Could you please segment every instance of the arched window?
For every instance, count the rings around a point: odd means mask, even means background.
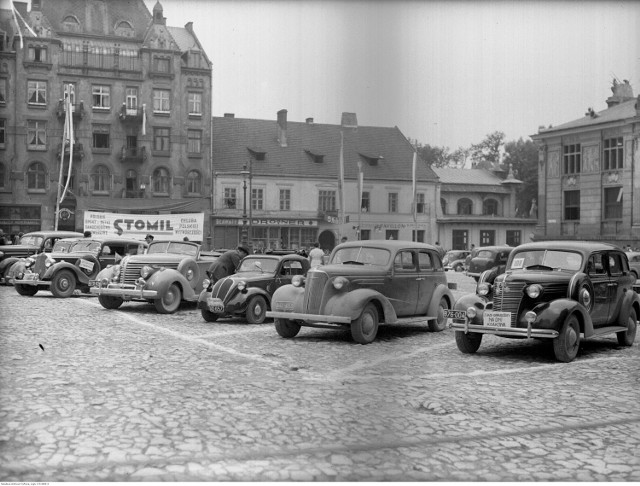
[[[47,172],[46,167],[43,163],[39,162],[35,162],[28,167],[27,174],[27,188],[30,190],[46,190],[46,182]]]
[[[157,168],[153,173],[153,192],[157,194],[169,194],[169,183],[170,179],[169,172],[164,168]]]
[[[498,215],[498,202],[494,199],[486,199],[483,203],[483,215]]]
[[[442,212],[443,216],[447,214],[447,201],[443,198],[440,199],[440,200]]]
[[[193,195],[197,194],[201,194],[202,185],[201,181],[201,177],[198,171],[193,170],[188,173],[186,180],[187,194]]]
[[[111,175],[109,170],[106,166],[102,165],[97,165],[94,169],[94,171],[91,176],[92,180],[91,183],[91,187],[94,192],[108,192],[111,188]]]
[[[68,32],[80,32],[80,24],[78,20],[75,16],[69,15],[64,18],[62,23],[63,27],[64,30]]]
[[[460,215],[471,215],[472,213],[472,209],[473,205],[471,200],[467,198],[463,198],[459,200],[458,199],[457,208],[457,214]]]

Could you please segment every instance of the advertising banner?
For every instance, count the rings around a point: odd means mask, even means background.
[[[197,241],[202,242],[204,238],[204,213],[168,214],[155,215],[143,214],[131,214],[85,211],[84,216],[84,231],[91,231],[93,236],[106,235],[118,235],[144,239],[147,234],[153,235],[156,240],[182,240],[186,237],[191,241]]]

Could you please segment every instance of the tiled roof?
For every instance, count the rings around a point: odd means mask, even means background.
[[[441,184],[458,184],[481,185],[487,185],[502,186],[502,179],[487,170],[481,169],[466,169],[444,168],[433,168],[433,170],[440,179]]]
[[[249,162],[249,148],[266,152],[265,161],[252,160],[253,174],[306,176],[318,178],[335,178],[338,172],[341,141],[341,125],[335,125],[287,121],[287,147],[281,147],[278,141],[278,124],[276,120],[262,120],[225,117],[213,117],[213,157],[214,171],[238,171]],[[358,174],[358,162],[361,162],[364,179],[402,182],[411,181],[414,149],[398,128],[360,126],[342,129],[344,136],[344,179],[356,179]],[[419,182],[437,181],[436,174],[418,158],[416,177]],[[383,157],[377,160],[377,165],[370,165],[366,158]],[[313,156],[322,156],[322,162],[315,162]]]
[[[189,32],[186,28],[178,27],[173,27],[167,26],[167,29],[177,44],[180,51],[182,52],[190,50],[201,50],[200,47],[194,38]]]

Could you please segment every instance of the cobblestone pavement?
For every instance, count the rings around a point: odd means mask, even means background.
[[[207,324],[193,305],[185,305],[174,315],[158,315],[151,304],[126,303],[117,311],[104,310],[92,295],[60,300],[43,291],[32,297],[20,297],[12,287],[0,287],[0,481],[499,481],[640,481],[640,349],[637,342],[630,348],[619,347],[614,337],[584,341],[578,359],[568,364],[555,362],[549,343],[533,340],[509,340],[487,335],[478,353],[464,356],[457,350],[451,329],[435,334],[414,323],[381,328],[379,339],[366,347],[352,342],[349,332],[304,328],[294,340],[280,339],[271,323],[253,326],[236,319]],[[451,273],[448,278],[459,283],[458,295],[475,288],[468,277]]]

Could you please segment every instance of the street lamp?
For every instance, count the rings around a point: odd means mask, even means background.
[[[244,165],[243,169],[240,173],[243,179],[243,206],[242,223],[241,238],[241,242],[243,246],[247,246],[248,242],[248,238],[247,223],[248,223],[247,216],[247,178],[250,174],[250,171],[248,170],[246,165]]]

